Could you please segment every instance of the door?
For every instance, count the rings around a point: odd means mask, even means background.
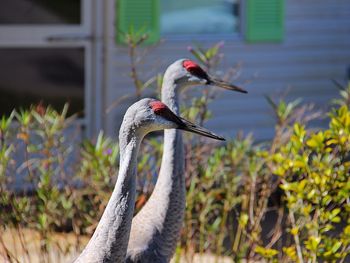
[[[70,114],[77,113],[82,127],[86,127],[86,134],[91,135],[101,127],[98,116],[100,112],[99,106],[101,101],[98,72],[101,72],[101,66],[97,63],[102,60],[97,57],[100,55],[98,41],[93,32],[96,28],[94,19],[98,17],[95,12],[101,8],[95,8],[101,1],[87,0],[1,0],[2,6],[0,10],[0,115],[9,113],[14,108],[27,107],[31,104],[42,102],[46,105],[50,104],[59,111],[67,101],[70,105]]]

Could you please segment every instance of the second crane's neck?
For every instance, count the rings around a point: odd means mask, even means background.
[[[183,173],[183,166],[184,164],[182,132],[177,129],[169,129],[164,131],[164,152],[161,166],[160,175],[158,179],[159,183],[165,180],[169,184],[167,185],[172,185],[174,179],[179,179],[178,172]],[[162,89],[162,100],[172,111],[178,115],[180,115],[180,111],[179,100],[180,93],[183,86],[175,82],[174,77],[166,73],[164,77]]]
[[[174,78],[166,73],[164,77],[163,82],[161,93],[162,94],[161,96],[162,102],[166,104],[172,111],[178,115],[180,113],[179,104],[179,95],[183,87],[179,84],[175,82]]]
[[[186,192],[185,188],[184,155],[184,148],[182,136],[182,132],[177,129],[168,129],[164,131],[164,148],[161,165],[158,178],[153,192],[148,202],[145,206],[145,210],[151,211],[150,219],[153,225],[152,231],[154,235],[151,239],[155,244],[156,251],[169,261],[173,254],[177,243],[184,216]],[[183,87],[176,83],[165,73],[162,89],[162,100],[171,110],[177,114],[180,112],[179,101],[180,94]]]
[[[177,172],[183,171],[183,149],[182,132],[176,129],[170,129],[164,131],[164,152],[162,160],[160,175],[157,181],[168,180],[172,181],[177,176]],[[164,76],[161,94],[162,100],[172,111],[178,115],[180,115],[180,109],[179,102],[180,92],[185,87],[178,83],[176,83],[175,78],[171,73],[166,72]]]
[[[155,192],[161,191],[163,195],[171,195],[174,190],[176,192],[183,188],[184,159],[184,155],[182,133],[179,129],[168,129],[164,131],[164,151],[159,176],[155,188]],[[163,80],[162,91],[162,100],[172,111],[178,115],[180,111],[179,98],[181,91],[184,87],[175,82],[175,78],[166,72]]]

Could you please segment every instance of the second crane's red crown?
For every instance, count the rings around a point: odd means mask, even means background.
[[[196,76],[203,79],[208,79],[208,76],[206,72],[196,63],[190,60],[184,60],[183,63],[183,67],[189,72],[195,76]]]
[[[189,69],[199,68],[201,69],[199,65],[196,63],[190,60],[184,60],[183,63],[184,68],[188,70]]]

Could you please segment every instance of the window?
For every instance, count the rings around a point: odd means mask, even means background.
[[[79,24],[81,19],[81,11],[80,13],[81,0],[2,0],[1,3],[2,7],[0,10],[0,24],[12,25],[25,24]]]
[[[95,0],[1,0],[2,6],[0,10],[0,115],[7,114],[14,108],[27,108],[29,104],[41,102],[45,105],[51,104],[55,109],[61,110],[64,103],[69,102],[69,114],[78,113],[80,118],[76,122],[85,128],[84,135],[92,136],[99,131],[102,125],[102,76],[103,62],[102,42],[101,38],[92,36],[102,34],[103,16],[105,1]]]
[[[36,104],[42,102],[46,105],[50,105],[61,111],[66,102],[70,103],[69,109],[71,114],[78,113],[82,114],[84,110],[84,52],[83,48],[1,48],[0,51],[0,116],[4,114],[8,115],[15,108],[27,108],[32,104]]]
[[[50,105],[60,112],[65,103],[69,103],[69,114],[77,113],[79,117],[78,123],[87,127],[86,134],[91,135],[100,122],[95,121],[95,116],[101,111],[95,110],[99,94],[94,84],[98,62],[94,63],[98,51],[92,49],[92,19],[95,5],[101,1],[89,0],[2,0],[2,7],[0,11],[0,116],[4,114],[8,115],[13,109],[27,108],[31,105],[41,102],[45,105]]]
[[[117,0],[116,11],[117,11],[116,28],[117,30],[116,39],[118,43],[125,43],[125,34],[132,28],[137,31],[143,31],[149,35],[147,42],[149,44],[156,43],[161,38],[161,34],[166,35],[186,35],[200,34],[212,36],[216,34],[231,34],[238,31],[239,24],[243,18],[244,30],[242,34],[248,42],[279,42],[283,40],[284,32],[284,4],[285,0],[249,0],[245,1],[235,0],[134,0]],[[244,15],[239,14],[241,9]],[[244,6],[239,7],[240,3]]]
[[[161,0],[161,9],[160,26],[161,34],[226,34],[224,33],[231,34],[234,32],[238,31],[238,0],[165,0]]]

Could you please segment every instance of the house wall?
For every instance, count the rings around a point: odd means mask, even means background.
[[[314,102],[319,107],[325,109],[330,99],[336,97],[338,92],[331,79],[342,81],[346,78],[347,68],[350,64],[350,2],[346,0],[286,0],[285,9],[285,36],[282,43],[262,43],[250,44],[246,43],[243,37],[232,37],[225,39],[225,46],[223,50],[225,54],[221,70],[239,64],[241,68],[239,77],[235,82],[250,91],[247,95],[226,91],[220,92],[219,98],[210,105],[214,118],[206,123],[206,127],[220,134],[232,137],[239,131],[246,133],[253,132],[257,141],[272,138],[274,125],[273,114],[263,95],[271,95],[277,98],[288,90],[287,99],[302,97],[304,102]],[[128,75],[129,61],[126,48],[115,44],[114,39],[114,1],[109,1],[106,7],[107,17],[106,24],[107,28],[106,41],[106,78],[104,100],[104,107],[108,108],[114,102],[126,94],[133,92],[133,85]],[[194,39],[166,39],[156,48],[149,52],[140,68],[143,77],[151,76],[158,72],[163,72],[167,66],[177,59],[191,56],[187,50],[187,46],[193,44]],[[122,116],[132,100],[126,100],[103,116],[104,127],[109,135],[115,135],[119,127]],[[210,46],[223,38],[199,39],[203,46]]]

